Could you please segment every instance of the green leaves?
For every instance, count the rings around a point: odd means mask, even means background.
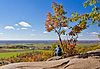
[[[92,6],[99,2],[98,0],[88,0],[84,2],[83,5],[85,8],[89,5],[88,4],[91,6]]]
[[[96,1],[93,1],[93,4],[96,4]]]
[[[87,7],[89,2],[87,1],[86,0],[83,4],[84,7],[86,8]]]
[[[75,15],[78,15],[77,11],[75,11]]]
[[[89,5],[85,3],[83,5],[85,8]]]

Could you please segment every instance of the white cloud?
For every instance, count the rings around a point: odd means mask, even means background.
[[[92,32],[92,33],[89,34],[95,35],[100,34],[96,32]]]
[[[23,30],[27,30],[29,28],[20,28]]]
[[[31,25],[26,22],[22,21],[18,23],[20,25],[24,27],[33,27]]]
[[[90,37],[91,36],[96,36],[100,33],[94,32],[90,32],[92,33],[88,33]]]
[[[10,29],[14,30],[15,28],[12,26],[6,26],[3,28],[9,30]]]
[[[15,24],[15,26],[20,26],[17,24]]]
[[[43,33],[45,34],[49,32],[45,31]]]
[[[65,29],[69,29],[69,27],[62,27]]]

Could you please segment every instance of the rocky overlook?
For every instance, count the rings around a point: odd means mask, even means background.
[[[65,58],[56,56],[57,57],[53,57],[47,60],[48,61],[36,62],[28,62],[14,63],[6,65],[0,67],[0,69],[100,69],[100,49],[98,49],[94,51],[89,51],[85,54],[83,55],[79,55]]]

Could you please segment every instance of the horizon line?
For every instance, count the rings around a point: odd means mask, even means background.
[[[10,41],[8,40],[15,41],[28,41],[33,40],[34,42],[34,39],[20,39],[12,40],[14,39],[9,39],[7,40],[0,40],[1,41]],[[99,39],[79,39],[79,42],[81,40],[85,41],[83,40],[90,40],[93,41],[91,40],[99,41]],[[53,40],[53,39],[48,39],[49,40]],[[45,40],[44,38],[44,41],[46,41],[47,39]],[[39,40],[40,41],[41,40],[42,42],[42,39]],[[58,41],[56,40],[54,40],[54,41]],[[38,39],[36,39],[37,40],[38,42]]]

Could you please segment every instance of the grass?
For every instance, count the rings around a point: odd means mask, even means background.
[[[4,53],[0,53],[0,58],[6,58],[4,59],[11,57],[15,56],[13,57],[15,57],[20,54],[24,53],[28,53],[33,51],[31,49],[30,51],[26,51],[18,52],[12,52]]]
[[[25,50],[23,49],[1,49],[3,50],[14,51],[21,50]]]
[[[44,52],[51,51],[53,50],[35,50],[33,51]]]

